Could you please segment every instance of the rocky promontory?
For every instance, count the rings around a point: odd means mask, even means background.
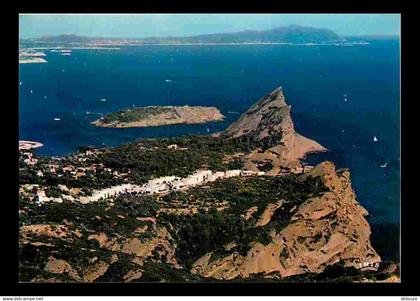
[[[255,151],[249,154],[246,159],[248,169],[256,169],[254,162],[271,161],[273,167],[273,172],[278,172],[283,168],[293,168],[300,165],[299,160],[305,157],[308,153],[321,152],[327,151],[327,149],[315,141],[298,134],[295,130],[291,115],[291,106],[286,104],[282,88],[280,87],[261,99],[248,110],[234,123],[225,130],[220,136],[229,138],[248,137],[262,142],[271,141],[269,149]],[[272,142],[277,139],[278,144]]]

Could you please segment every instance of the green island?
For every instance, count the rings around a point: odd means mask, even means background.
[[[91,123],[100,127],[124,128],[131,127],[150,127],[180,124],[194,124],[205,123],[213,121],[221,121],[225,118],[216,107],[190,106],[148,106],[146,107],[133,108],[121,110],[109,114]]]

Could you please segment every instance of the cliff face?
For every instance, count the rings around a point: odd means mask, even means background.
[[[259,140],[266,139],[273,136],[281,137],[280,143],[264,152],[266,157],[271,160],[276,159],[280,160],[277,165],[282,166],[289,166],[295,164],[308,153],[315,152],[322,152],[328,150],[317,142],[296,133],[290,113],[292,108],[286,104],[284,95],[281,86],[268,95],[264,97],[255,104],[246,112],[221,135],[225,137],[232,137],[251,136]],[[250,160],[258,159],[256,154],[251,155]]]
[[[191,272],[206,277],[213,277],[219,279],[247,278],[256,275],[265,276],[269,274],[284,277],[307,273],[320,273],[328,266],[340,262],[345,266],[359,269],[368,264],[371,266],[381,260],[379,256],[370,244],[370,227],[365,218],[367,212],[356,200],[351,185],[349,171],[336,172],[332,162],[323,162],[309,173],[300,176],[301,181],[308,177],[318,177],[329,190],[320,196],[308,199],[298,207],[291,210],[293,214],[287,226],[280,231],[272,230],[270,234],[272,242],[267,245],[258,242],[254,242],[245,257],[235,252],[215,260],[211,260],[212,253],[207,254],[195,262]],[[282,201],[268,206],[262,215],[274,208],[282,207]],[[266,225],[271,222],[264,216]],[[262,226],[258,222],[255,227]]]

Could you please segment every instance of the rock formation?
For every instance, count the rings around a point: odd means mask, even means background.
[[[280,231],[273,230],[270,234],[272,242],[266,245],[259,242],[254,242],[245,257],[235,252],[215,260],[211,260],[212,253],[208,253],[195,262],[191,272],[207,277],[222,279],[247,278],[256,275],[264,276],[270,274],[284,277],[307,273],[321,273],[326,267],[340,262],[347,267],[362,268],[367,264],[380,262],[380,257],[372,247],[369,239],[371,234],[370,227],[365,218],[367,211],[356,201],[354,192],[351,187],[350,176],[348,170],[336,171],[332,162],[323,162],[317,166],[310,172],[300,176],[301,181],[308,177],[319,177],[328,190],[320,196],[310,198],[297,208],[292,208],[293,215],[288,225]],[[283,203],[279,202],[268,206],[266,210]],[[265,220],[264,225],[269,222]]]
[[[281,86],[268,95],[264,97],[255,104],[247,111],[234,123],[230,126],[222,133],[222,137],[229,137],[234,138],[244,136],[249,136],[261,141],[274,138],[279,138],[279,144],[273,146],[263,152],[257,152],[251,153],[248,157],[249,161],[258,161],[269,160],[273,161],[275,167],[277,166],[289,167],[298,164],[298,160],[303,158],[306,154],[316,152],[325,152],[327,149],[316,142],[299,134],[295,131],[293,122],[290,113],[292,107],[286,104],[284,95]],[[252,169],[252,164],[250,164],[249,168]]]

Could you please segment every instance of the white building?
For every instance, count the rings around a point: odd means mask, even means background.
[[[227,171],[226,172],[226,177],[233,177],[240,176],[242,171],[240,170],[229,170]]]

